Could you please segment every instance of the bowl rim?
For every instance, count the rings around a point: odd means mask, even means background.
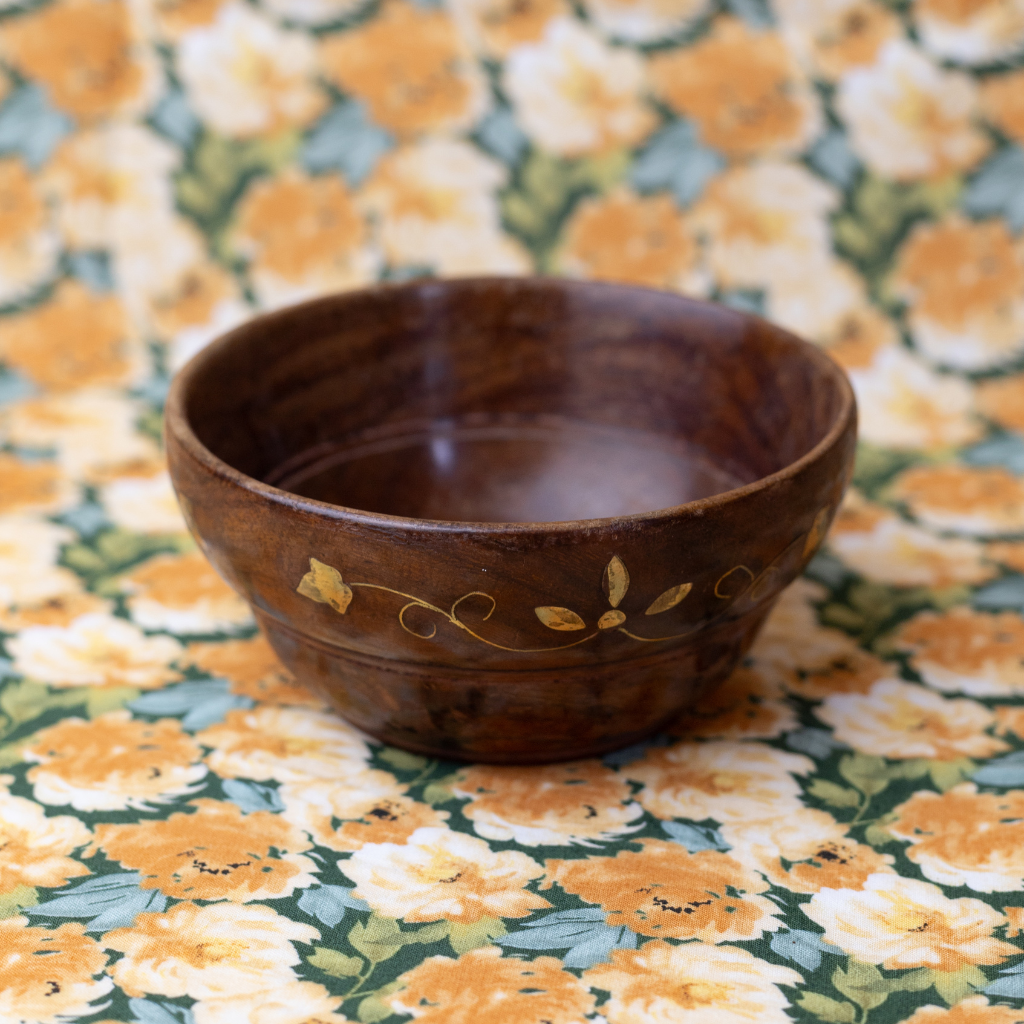
[[[188,360],[173,376],[164,406],[164,438],[172,436],[184,451],[213,474],[260,497],[293,510],[362,527],[387,528],[415,533],[450,533],[506,536],[592,533],[661,523],[685,515],[698,515],[768,489],[795,476],[834,446],[847,430],[852,418],[856,427],[856,400],[848,375],[825,351],[778,325],[756,315],[713,302],[645,286],[540,275],[509,276],[485,275],[453,278],[423,278],[402,282],[383,282],[357,289],[331,293],[251,317],[236,327],[220,335]],[[208,361],[258,325],[267,325],[322,306],[332,306],[360,298],[431,289],[507,287],[517,285],[589,290],[595,289],[667,296],[693,306],[717,308],[748,324],[763,324],[795,345],[802,355],[836,381],[842,398],[834,421],[819,442],[797,459],[774,472],[736,488],[677,505],[622,516],[545,522],[491,522],[425,519],[372,512],[308,498],[253,478],[211,452],[195,435],[184,408],[189,386]]]

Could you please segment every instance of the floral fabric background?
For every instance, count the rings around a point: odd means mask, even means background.
[[[579,1024],[895,1024],[1024,1023],[1024,184],[1024,0],[381,0],[1,0],[0,9],[0,1000],[2,1023],[134,1021],[144,1024]],[[781,600],[750,658],[706,708],[648,744],[581,764],[519,769],[437,763],[368,741],[334,717],[279,667],[243,605],[208,568],[185,533],[160,456],[161,405],[170,374],[213,336],[256,311],[382,278],[533,271],[641,282],[757,310],[826,346],[852,375],[863,419],[856,484],[824,551]]]

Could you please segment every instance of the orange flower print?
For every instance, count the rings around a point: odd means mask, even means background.
[[[442,10],[423,10],[404,0],[388,0],[378,16],[357,29],[324,39],[319,56],[327,78],[340,88],[365,100],[375,122],[401,136],[466,129],[478,119],[488,103],[485,83],[450,17]]]
[[[967,65],[984,65],[1013,57],[1024,45],[1024,4],[1017,0],[917,0],[913,12],[917,30],[925,48],[940,58]]]
[[[231,138],[262,138],[307,126],[317,118],[327,106],[327,98],[314,79],[318,66],[315,42],[302,33],[282,30],[279,25],[250,5],[236,1],[219,6],[215,19],[184,34],[175,51],[175,68],[196,113],[215,133]]]
[[[24,460],[15,455],[0,452],[0,478],[5,483],[0,495],[0,515],[8,515],[12,513],[53,513],[75,503],[78,490],[73,483],[65,478],[55,463],[43,461],[32,461]]]
[[[711,179],[687,218],[701,238],[703,259],[720,289],[752,289],[765,293],[766,313],[784,326],[823,344],[832,342],[866,301],[863,282],[851,267],[833,256],[827,214],[836,208],[840,198],[836,189],[797,163],[778,159],[761,159],[754,162],[738,164]]]
[[[356,851],[368,844],[404,843],[420,828],[444,826],[450,814],[404,796],[407,786],[398,784],[390,773],[375,770],[367,770],[336,781],[322,780],[283,785],[278,791],[286,807],[282,816],[309,834],[317,844],[339,851]]]
[[[606,36],[634,43],[651,43],[676,35],[688,27],[706,12],[709,5],[708,0],[583,0],[583,7],[588,17]]]
[[[385,156],[362,188],[359,205],[374,219],[382,251],[391,265],[430,267],[440,276],[525,273],[530,267],[530,258],[523,246],[502,231],[497,191],[507,183],[508,171],[504,166],[465,141],[434,136],[399,147]]]
[[[843,634],[849,643],[850,650],[837,653],[829,658],[799,666],[785,681],[785,686],[790,692],[811,700],[822,700],[835,693],[867,693],[877,680],[893,675],[891,666],[858,647],[848,634]]]
[[[145,126],[118,118],[68,135],[57,147],[40,174],[40,182],[50,200],[66,246],[76,249],[117,249],[117,274],[127,273],[132,285],[126,300],[144,292],[162,291],[167,285],[166,277],[182,269],[182,255],[198,254],[203,243],[199,230],[173,214],[172,173],[181,166],[182,152]],[[161,239],[164,246],[171,244],[167,252],[151,253],[133,269],[130,256],[141,256],[157,228],[166,233]]]
[[[194,355],[220,334],[236,326],[249,315],[250,309],[242,297],[235,277],[220,266],[208,260],[201,258],[155,288],[150,288],[147,296],[148,318],[155,335],[168,344],[167,363],[171,371],[177,371]]]
[[[1003,908],[1003,912],[1009,922],[1006,931],[1006,937],[1011,940],[1024,932],[1024,907],[1008,906]]]
[[[214,22],[220,9],[227,0],[161,0],[153,9],[159,33],[168,41],[177,42],[184,34],[193,29],[207,26]]]
[[[729,854],[749,869],[763,873],[770,882],[795,892],[814,893],[824,888],[861,889],[870,875],[892,871],[893,855],[881,853],[846,836],[849,826],[837,822],[827,812],[805,808],[784,815],[758,821],[730,823],[721,826],[721,835],[730,848]]]
[[[142,402],[106,390],[85,389],[75,392],[43,396],[8,405],[0,415],[5,436],[18,446],[55,449],[57,465],[73,480],[95,477],[133,460],[154,460],[159,457],[154,441],[135,430],[135,423],[142,412]]]
[[[1012,734],[1020,738],[1024,738],[1024,707],[1000,705],[994,709],[997,724],[995,730],[996,734],[1002,736]]]
[[[543,890],[557,882],[563,890],[576,894],[588,902],[599,904],[606,912],[608,925],[625,925],[642,935],[688,939],[697,938],[713,943],[752,939],[781,928],[776,905],[761,895],[770,886],[727,854],[707,850],[691,855],[681,844],[643,839],[641,851],[622,850],[613,859],[590,856],[581,860],[548,860]]]
[[[905,503],[916,518],[930,529],[983,536],[1021,532],[1024,528],[1024,481],[1000,467],[978,468],[954,464],[935,466],[915,466],[901,474],[890,484],[889,492],[892,497]]]
[[[650,70],[655,92],[675,111],[696,121],[705,143],[737,159],[758,154],[800,152],[819,130],[821,115],[812,90],[780,37],[772,32],[756,32],[737,19],[722,17],[715,24],[710,36],[689,48],[668,51],[653,58]]]
[[[854,491],[847,494],[829,537],[829,546],[846,564],[875,582],[903,587],[922,586],[939,588],[959,584],[980,584],[996,575],[996,569],[981,560],[985,549],[973,539],[939,538],[935,533],[909,523],[884,507],[869,503]]]
[[[1009,430],[1024,431],[1024,374],[1020,374],[981,382],[978,387],[977,400],[979,411],[987,418]]]
[[[865,305],[848,313],[831,339],[827,339],[829,355],[848,372],[857,369],[863,370],[869,368],[879,350],[897,343],[897,334],[893,322],[873,307]]]
[[[292,942],[310,943],[321,937],[317,929],[282,916],[269,907],[257,904],[220,903],[202,906],[187,901],[174,906],[166,913],[138,913],[133,925],[106,933],[102,938],[103,947],[126,954],[108,969],[118,986],[131,997],[140,998],[149,993],[175,998],[186,995],[199,1000],[224,998],[280,988],[296,980],[293,967],[301,961]]]
[[[158,295],[152,300],[151,311],[154,323],[162,337],[170,337],[188,328],[207,322],[214,314],[217,304],[235,295],[235,285],[231,275],[215,263],[204,263],[191,268],[175,281],[173,290]]]
[[[336,176],[310,177],[292,168],[276,178],[258,180],[240,200],[230,241],[234,249],[250,261],[249,270],[257,296],[264,306],[274,307],[310,297],[321,292],[352,287],[370,282],[376,269],[375,257],[366,245],[368,228],[344,183]]]
[[[682,818],[701,822],[709,818],[720,822],[758,820],[789,813],[802,807],[800,786],[793,774],[805,775],[813,769],[813,762],[809,758],[752,742],[713,741],[709,742],[679,742],[669,747],[649,749],[643,758],[622,770],[628,778],[644,784],[636,798],[648,811],[662,819]]]
[[[0,609],[0,629],[14,634],[34,626],[52,626],[65,627],[81,616],[92,614],[108,614],[112,609],[112,603],[91,593],[82,592],[60,595],[38,603],[21,605]],[[3,472],[3,468],[0,464],[0,476]]]
[[[635,146],[655,128],[657,118],[644,101],[647,85],[647,71],[640,54],[630,49],[608,46],[599,36],[572,18],[557,18],[548,23],[542,40],[516,47],[510,54],[503,70],[502,86],[512,103],[521,127],[537,146],[553,154],[568,158],[605,154],[621,148]]]
[[[114,470],[100,488],[100,497],[109,518],[115,525],[134,533],[153,535],[181,533],[183,541],[187,530],[169,475],[159,462],[142,462],[121,466]]]
[[[96,1007],[90,1004],[108,994],[114,986],[112,980],[105,975],[97,979],[93,977],[103,971],[108,959],[100,944],[84,934],[84,924],[65,923],[54,929],[29,927],[25,917],[14,916],[0,921],[0,1019],[16,1022],[31,1021],[35,1024],[63,1024],[70,1018],[94,1014]]]
[[[193,551],[182,555],[159,555],[146,561],[121,578],[121,591],[127,595],[126,604],[133,620],[144,629],[186,634],[227,633],[243,630],[252,625],[252,617],[247,605],[221,578],[200,551]]]
[[[85,846],[92,837],[87,827],[75,817],[63,815],[48,817],[40,805],[24,798],[11,795],[0,788],[0,894],[7,893],[21,886],[36,886],[55,887],[63,885],[68,879],[89,874],[89,868],[69,855],[76,849]]]
[[[751,649],[751,658],[762,679],[778,679],[786,690],[812,700],[821,700],[833,693],[850,692],[867,692],[876,680],[893,674],[893,668],[862,649],[848,634],[840,630],[820,625],[812,602],[823,602],[828,592],[808,579],[798,579],[782,593]],[[740,714],[744,704],[737,704]],[[769,703],[768,712],[775,706]]]
[[[905,852],[908,859],[917,865],[925,877],[942,885],[967,887],[982,893],[1024,891],[1024,792],[1015,789],[1004,794],[979,793],[974,783],[963,783],[943,794],[927,791],[918,792],[894,810],[894,820],[885,827],[894,836],[911,844]]]
[[[132,22],[130,5],[122,0],[60,0],[21,17],[8,21],[0,34],[0,49],[22,74],[46,86],[56,105],[76,117],[87,121],[114,115],[140,113],[154,96],[159,79],[155,63],[142,46]]]
[[[349,771],[338,779],[307,779],[282,785],[278,792],[285,806],[282,817],[306,833],[319,845],[341,851],[355,851],[367,844],[403,843],[419,828],[443,826],[450,812],[436,810],[428,804],[418,802],[405,795],[408,787],[399,783],[391,773],[374,769]]]
[[[449,6],[458,27],[473,49],[498,57],[504,57],[516,46],[537,41],[543,36],[547,25],[552,19],[568,14],[567,0],[450,0]]]
[[[284,783],[343,778],[363,771],[370,753],[362,734],[336,716],[305,708],[262,705],[252,709],[230,711],[223,722],[209,727],[196,735],[197,741],[212,749],[206,760],[212,770],[224,778],[271,779]]]
[[[625,190],[619,190],[608,196],[583,200],[576,209],[564,230],[562,247],[557,258],[560,271],[572,277],[616,281],[691,292],[703,290],[695,266],[698,254],[695,238],[671,198],[666,195],[640,197]]]
[[[25,296],[54,273],[59,252],[59,240],[39,187],[26,165],[18,158],[0,159],[0,301],[7,303]]]
[[[977,697],[1011,697],[1024,692],[1024,624],[1019,615],[1009,612],[994,614],[958,607],[944,613],[922,612],[901,626],[895,638],[899,648],[911,654],[911,664],[929,686],[947,692],[961,692]]]
[[[109,859],[118,861],[126,870],[142,872],[142,888],[157,888],[176,899],[227,900],[240,903],[284,897],[315,882],[316,863],[301,854],[313,846],[296,828],[278,814],[259,811],[243,815],[235,804],[207,799],[193,800],[194,813],[174,813],[167,819],[120,825],[101,824],[96,827],[94,849],[102,849]]]
[[[272,990],[247,991],[231,996],[204,999],[192,1005],[192,1011],[196,1024],[257,1024],[262,1021],[270,1021],[274,1024],[346,1024],[350,1019],[337,1011],[343,1000],[340,996],[332,996],[324,986],[312,982],[296,981],[275,984]]]
[[[441,827],[425,827],[414,832],[403,845],[389,843],[365,845],[342,863],[344,874],[356,883],[355,896],[366,900],[377,913],[411,922],[444,920],[470,925],[486,917],[525,917],[534,910],[550,906],[547,900],[525,889],[526,884],[544,873],[538,862],[518,851],[493,852],[483,840]]]
[[[758,959],[745,949],[728,946],[710,946],[700,942],[672,945],[658,939],[635,950],[615,949],[608,963],[598,964],[584,973],[583,980],[590,988],[609,993],[609,999],[598,1008],[608,1024],[684,1024],[707,1021],[717,1024],[788,1024],[793,1019],[785,1012],[790,1003],[778,985],[795,986],[803,983],[803,978],[792,969]]]
[[[1007,74],[995,76],[984,81],[982,85],[982,108],[986,117],[1005,134],[1018,142],[1024,142],[1024,71],[1017,71]]]
[[[192,792],[196,783],[206,775],[206,767],[198,762],[202,753],[196,742],[182,730],[177,720],[165,719],[152,723],[132,720],[129,711],[114,711],[99,716],[89,722],[72,716],[37,732],[23,751],[23,759],[35,765],[27,774],[37,800],[48,805],[69,805],[80,811],[144,809]]]
[[[0,517],[0,608],[34,606],[55,600],[59,601],[82,592],[82,583],[79,577],[66,568],[55,565],[62,545],[71,541],[71,530],[40,519],[17,516]]]
[[[1016,359],[1024,349],[1024,247],[1011,234],[1004,220],[991,220],[979,223],[954,215],[938,223],[918,224],[900,249],[891,282],[894,295],[907,300],[909,321],[915,344],[932,361],[970,371],[987,369]]]
[[[1024,572],[1024,543],[1018,542],[1000,542],[987,545],[985,553],[988,560],[1005,566],[1020,572]]]
[[[936,180],[950,173],[972,169],[988,152],[991,144],[974,123],[979,109],[975,82],[962,73],[942,70],[907,40],[898,37],[884,44],[871,66],[854,68],[841,78],[836,100],[837,111],[845,122],[853,149],[876,175],[898,181]]]
[[[878,964],[890,969],[929,967],[942,972],[955,972],[966,966],[993,965],[1020,953],[1019,948],[994,937],[991,932],[1005,923],[1004,916],[982,901],[970,898],[948,899],[938,886],[888,873],[869,877],[862,890],[824,889],[801,908],[810,919],[824,928],[824,938],[863,963]]]
[[[183,661],[213,676],[227,678],[231,685],[231,692],[249,697],[268,704],[301,705],[317,709],[323,709],[323,700],[296,680],[280,662],[272,648],[261,634],[247,640],[231,640],[218,643],[193,643],[188,647]]]
[[[29,678],[60,688],[76,686],[129,686],[144,689],[154,689],[179,679],[180,674],[168,666],[181,652],[181,646],[170,637],[158,635],[149,636],[123,619],[107,614],[92,613],[75,619],[67,625],[30,626],[7,643],[17,669]]]
[[[629,785],[622,776],[595,760],[548,766],[525,767],[475,766],[461,771],[451,787],[456,796],[470,799],[462,808],[462,815],[472,821],[477,834],[486,839],[501,841],[513,840],[525,846],[592,845],[638,829],[631,822],[642,816],[642,808],[632,800]]]
[[[936,373],[919,357],[900,345],[888,345],[878,349],[868,365],[851,367],[850,372],[860,411],[861,437],[871,443],[895,449],[927,451],[968,444],[980,437],[984,430],[974,417],[975,407],[973,384],[959,376]],[[895,544],[882,545],[882,561],[897,553],[900,543],[898,539]],[[922,542],[912,542],[913,547],[920,549],[929,546]],[[944,543],[934,539],[932,546],[939,547]]]
[[[903,28],[898,17],[881,4],[870,0],[844,0],[840,3],[807,5],[800,0],[776,0],[774,6],[782,26],[782,34],[802,62],[826,80],[835,80],[853,68],[874,63],[878,51],[885,42],[902,34]]]
[[[1003,1005],[991,1005],[985,996],[971,996],[949,1008],[932,1005],[928,1005],[918,1008],[903,1024],[1024,1024],[1024,1010],[1019,1010]]]
[[[700,705],[667,726],[668,733],[692,738],[723,739],[756,739],[773,738],[799,726],[793,708],[782,701],[782,688],[770,678],[770,674],[755,667],[740,666],[729,678],[701,701]]]
[[[143,374],[145,368],[141,351],[129,325],[126,314],[118,299],[110,295],[96,295],[77,282],[65,281],[56,290],[50,301],[29,311],[5,319],[0,326],[0,355],[11,365],[50,391],[67,391],[91,385],[111,386],[132,383]],[[74,335],[75,345],[68,345],[68,337]]]
[[[967,757],[985,758],[1008,748],[1004,742],[987,734],[986,730],[996,723],[994,716],[985,706],[972,700],[944,698],[921,686],[894,679],[884,679],[876,683],[867,694],[839,694],[828,697],[815,712],[820,720],[833,728],[836,738],[865,754],[897,759],[924,758],[946,761]]]
[[[394,1013],[409,1014],[419,1024],[528,1024],[577,1024],[593,1010],[594,998],[574,975],[562,969],[562,963],[554,957],[542,956],[529,961],[503,956],[497,947],[491,946],[466,952],[457,961],[443,956],[432,956],[398,978],[402,988],[383,999]]]

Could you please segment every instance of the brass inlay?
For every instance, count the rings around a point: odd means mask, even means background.
[[[436,635],[437,628],[434,624],[429,633],[418,633],[406,623],[405,616],[410,608],[421,608],[441,616],[479,641],[501,650],[519,653],[542,653],[567,649],[588,642],[601,632],[615,630],[639,642],[661,642],[682,637],[693,631],[658,637],[643,637],[622,627],[628,616],[617,608],[630,586],[630,577],[625,565],[618,556],[613,556],[604,570],[602,585],[611,606],[599,619],[594,630],[574,642],[552,647],[524,648],[511,648],[483,637],[459,618],[458,611],[460,605],[470,598],[479,597],[490,602],[490,608],[482,621],[487,621],[496,609],[496,599],[486,592],[472,591],[458,598],[447,611],[419,597],[385,586],[364,582],[345,582],[337,569],[310,557],[310,570],[302,578],[297,588],[298,593],[316,602],[327,604],[340,614],[345,615],[353,598],[353,588],[368,588],[395,595],[407,601],[398,612],[399,625],[408,633],[421,639],[430,640]],[[554,631],[573,632],[588,630],[587,624],[580,615],[568,608],[559,606],[539,606],[533,609],[540,622]],[[683,583],[670,588],[654,600],[645,612],[646,616],[657,615],[674,608],[692,591],[692,583]]]

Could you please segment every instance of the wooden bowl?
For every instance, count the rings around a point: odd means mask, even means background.
[[[621,747],[658,731],[729,674],[749,646],[778,593],[800,572],[824,538],[851,471],[856,431],[855,401],[845,375],[826,355],[775,326],[722,307],[641,288],[550,279],[420,281],[331,296],[258,317],[205,348],[175,378],[166,407],[166,439],[172,477],[189,527],[216,569],[249,602],[274,649],[299,679],[318,688],[348,721],[388,743],[440,757],[517,764],[578,758]]]

